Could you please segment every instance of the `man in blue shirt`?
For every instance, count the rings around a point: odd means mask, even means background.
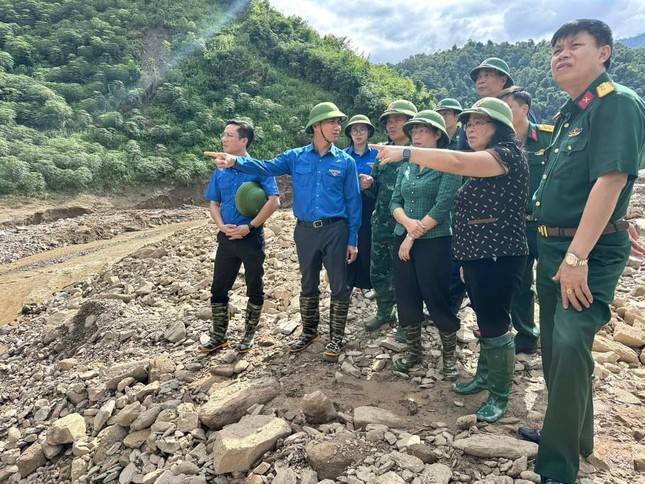
[[[263,161],[225,153],[204,153],[214,158],[219,168],[233,168],[238,171],[254,175],[273,176],[288,174],[293,178],[293,211],[298,220],[294,236],[301,274],[300,308],[303,327],[299,339],[290,344],[290,352],[302,351],[318,339],[319,309],[319,277],[323,264],[327,270],[331,291],[330,318],[330,339],[322,356],[328,361],[337,361],[342,345],[352,289],[347,284],[347,264],[354,262],[358,253],[358,232],[361,221],[361,199],[359,181],[356,164],[351,156],[334,146],[341,132],[341,123],[347,118],[333,103],[325,102],[317,105],[311,110],[305,131],[313,136],[313,142],[306,146],[286,151],[272,160]]]
[[[205,196],[210,202],[210,215],[219,229],[217,236],[218,246],[215,258],[214,273],[211,290],[212,327],[209,341],[199,347],[199,352],[212,353],[229,345],[226,333],[229,321],[228,293],[236,280],[241,264],[244,264],[248,300],[246,309],[245,334],[237,349],[241,353],[249,351],[252,346],[256,328],[258,324],[264,300],[263,282],[265,253],[263,225],[280,205],[277,185],[274,177],[253,176],[231,170],[215,170]],[[245,121],[232,120],[227,123],[221,136],[224,151],[232,155],[241,156],[248,156],[247,149],[254,137],[253,127]],[[236,195],[241,185],[249,181],[256,182],[262,187],[268,197],[267,201],[255,217],[248,217],[239,212],[236,206]]]

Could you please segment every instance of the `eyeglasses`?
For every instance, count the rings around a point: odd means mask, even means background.
[[[239,138],[239,137],[233,134],[228,133],[224,132],[220,135],[220,138],[225,139],[223,138],[232,139]]]
[[[355,134],[365,134],[368,132],[368,128],[364,127],[362,127],[352,126],[350,129],[350,133]]]
[[[430,128],[425,126],[417,126],[410,129],[410,134],[413,135],[418,135],[430,133],[432,132]]]
[[[491,124],[491,121],[475,120],[477,121],[469,122],[464,126],[465,130],[478,128],[486,124]]]

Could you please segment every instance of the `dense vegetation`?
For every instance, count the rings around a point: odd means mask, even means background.
[[[287,18],[270,8],[266,1],[209,0],[0,0],[0,194],[69,190],[101,190],[125,185],[166,182],[186,183],[207,178],[211,167],[200,153],[215,146],[226,119],[239,116],[253,119],[258,133],[251,151],[263,158],[309,140],[303,130],[309,110],[319,101],[332,100],[349,115],[360,112],[376,118],[389,102],[403,96],[424,107],[433,101],[423,85],[398,76],[390,67],[375,66],[351,51],[346,39],[319,35],[298,18]]]
[[[396,70],[403,75],[409,76],[424,83],[436,98],[454,97],[460,100],[463,105],[470,106],[478,99],[469,72],[487,57],[495,56],[503,58],[509,64],[515,83],[528,89],[534,99],[533,107],[538,119],[548,122],[566,99],[565,94],[555,85],[550,72],[550,47],[546,41],[536,43],[530,40],[513,44],[505,43],[496,44],[492,42],[485,43],[469,41],[465,46],[431,54],[420,54],[412,56],[396,65]],[[616,42],[610,72],[614,80],[635,90],[641,97],[645,97],[645,48],[629,48]]]

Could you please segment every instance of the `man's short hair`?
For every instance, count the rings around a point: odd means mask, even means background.
[[[245,138],[248,140],[247,149],[251,144],[254,138],[254,129],[252,125],[248,122],[242,120],[236,119],[232,119],[226,122],[226,126],[231,125],[235,125],[237,128],[238,134],[240,138]]]
[[[607,71],[610,67],[611,63],[611,55],[613,52],[613,37],[612,32],[609,26],[601,20],[593,19],[577,19],[566,23],[559,28],[554,34],[550,44],[552,48],[555,47],[556,43],[562,39],[576,35],[582,32],[586,32],[592,36],[595,40],[597,48],[605,45],[609,45],[611,52],[609,57],[604,64]]]
[[[498,99],[503,99],[510,96],[520,105],[527,105],[530,110],[532,100],[530,95],[523,87],[519,86],[512,86],[503,90],[497,95]]]

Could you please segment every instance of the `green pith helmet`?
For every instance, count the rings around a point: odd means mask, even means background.
[[[453,110],[457,114],[461,113],[463,110],[461,103],[457,99],[451,98],[445,98],[440,101],[437,106],[435,110],[439,112],[447,110]]]
[[[428,126],[435,128],[441,132],[441,136],[437,143],[437,148],[443,148],[449,144],[450,138],[447,132],[444,119],[438,112],[431,110],[422,110],[403,126],[403,130],[408,138],[412,139],[411,132],[412,128],[419,125]]]
[[[508,64],[504,60],[495,57],[491,57],[483,61],[479,66],[475,68],[470,72],[470,76],[474,83],[476,82],[477,76],[481,69],[491,69],[497,71],[503,75],[507,76],[507,80],[504,86],[506,88],[512,86],[514,82],[510,74],[510,70]]]
[[[313,133],[313,124],[326,120],[336,118],[341,118],[341,122],[343,122],[348,118],[345,114],[341,112],[335,104],[330,102],[322,102],[313,107],[310,112],[308,122],[305,128],[305,132],[311,134]]]
[[[236,193],[235,202],[235,206],[239,213],[246,217],[255,217],[261,210],[268,198],[261,185],[256,182],[249,181],[241,184]]]
[[[490,97],[485,97],[478,101],[470,108],[463,111],[459,116],[459,120],[464,126],[467,122],[471,114],[480,114],[488,116],[492,119],[496,120],[509,127],[515,131],[513,124],[513,116],[510,107],[503,101],[499,99]]]
[[[417,109],[415,105],[411,102],[406,100],[398,100],[389,104],[385,112],[379,117],[379,121],[384,124],[387,120],[387,116],[394,114],[403,114],[412,118],[417,114]]]
[[[362,124],[367,125],[368,129],[368,139],[374,135],[375,129],[367,116],[358,114],[352,117],[349,121],[345,128],[344,132],[346,136],[351,138],[350,135],[351,126],[355,124]]]

